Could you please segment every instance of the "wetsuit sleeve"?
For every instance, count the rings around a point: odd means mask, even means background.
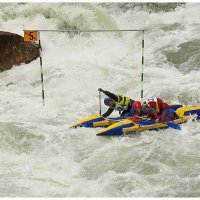
[[[170,108],[168,104],[166,103],[162,103],[162,111],[166,109],[168,109],[169,111]]]
[[[114,110],[114,108],[109,107],[109,108],[102,116],[105,118],[109,116]]]
[[[156,109],[150,108],[152,109],[148,109],[150,110],[149,113],[150,115],[154,117],[154,119],[158,119],[158,113],[154,110]]]
[[[144,114],[147,114],[155,119],[159,118],[158,117],[158,114],[155,110],[155,109],[147,107],[145,107],[142,109]]]
[[[163,111],[160,117],[160,121],[163,122],[164,122],[167,115],[166,111]]]
[[[166,117],[167,117],[168,114],[170,110],[169,106],[165,106],[168,107],[166,109],[162,111],[160,118],[160,121],[164,122]]]
[[[118,96],[108,91],[103,91],[103,93],[115,101],[118,102]]]

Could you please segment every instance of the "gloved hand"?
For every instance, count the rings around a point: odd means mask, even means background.
[[[158,117],[155,121],[156,125],[159,121],[159,118]]]
[[[98,90],[99,92],[103,92],[105,91],[101,88],[99,88]]]

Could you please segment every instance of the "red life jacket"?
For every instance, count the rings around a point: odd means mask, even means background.
[[[167,109],[168,107],[169,109],[169,105],[168,104],[163,102],[160,98],[152,97],[153,98],[144,99],[143,101],[143,105],[147,105],[147,106],[152,108],[156,110],[155,111],[159,114],[161,114],[163,110]]]

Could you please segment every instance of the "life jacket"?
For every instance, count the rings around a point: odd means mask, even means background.
[[[160,113],[161,111],[161,109],[158,102],[158,98],[154,97],[149,97],[151,98],[143,98],[142,101],[142,106],[145,106],[154,108],[157,113]],[[160,102],[160,99],[159,100]],[[162,101],[161,102],[162,104]]]
[[[130,107],[131,98],[121,95],[117,95],[118,97],[118,101],[114,101],[115,103],[115,105],[119,105],[123,107],[123,110],[127,110],[128,108],[129,107]]]
[[[120,105],[123,106],[129,106],[131,99],[131,98],[121,95],[117,95],[118,97],[118,101],[115,103]]]

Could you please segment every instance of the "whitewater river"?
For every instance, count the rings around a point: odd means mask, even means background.
[[[0,72],[0,197],[196,197],[200,196],[200,122],[190,122],[181,125],[182,131],[171,129],[157,131],[147,131],[128,137],[105,138],[95,136],[101,128],[91,129],[82,128],[70,130],[69,126],[85,117],[99,113],[99,104],[98,87],[140,100],[141,82],[142,32],[107,32],[71,34],[64,32],[41,31],[42,56],[43,64],[45,99],[45,107],[42,103],[39,59],[27,64],[13,67],[10,71]],[[27,4],[1,3],[0,12],[0,30],[23,35],[23,29],[49,30],[84,29],[145,29],[144,68],[144,96],[158,96],[169,102],[178,103],[189,106],[200,105],[200,3],[194,3],[169,7],[160,6],[156,9],[150,5],[118,4],[111,3],[101,4],[37,3]],[[102,112],[106,111],[106,107],[102,104]],[[116,112],[111,116],[117,116]]]

